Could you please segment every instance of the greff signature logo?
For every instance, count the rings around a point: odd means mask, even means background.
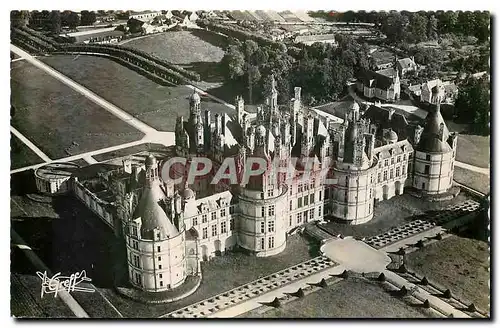
[[[42,280],[41,289],[41,298],[43,298],[44,294],[54,294],[54,297],[57,297],[59,291],[65,291],[70,292],[75,291],[92,293],[96,291],[93,288],[77,287],[80,283],[85,282],[91,282],[91,279],[86,276],[86,270],[81,270],[83,271],[75,273],[68,276],[62,276],[60,272],[49,278],[46,271],[42,272],[36,272],[37,276]]]

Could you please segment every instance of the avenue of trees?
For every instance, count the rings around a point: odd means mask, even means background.
[[[337,36],[338,48],[328,44],[318,43],[288,52],[285,44],[277,43],[273,46],[259,46],[254,40],[247,40],[243,42],[231,37],[222,62],[223,72],[227,81],[245,86],[248,90],[246,101],[253,104],[262,101],[265,96],[266,87],[270,82],[271,73],[275,77],[279,94],[279,102],[286,103],[293,97],[291,93],[294,86],[302,86],[302,97],[305,104],[312,105],[337,99],[344,93],[347,80],[352,79],[359,68],[369,68],[368,47],[358,43],[348,36]]]

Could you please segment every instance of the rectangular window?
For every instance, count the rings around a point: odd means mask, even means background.
[[[397,163],[400,163],[401,159],[401,156],[398,156],[397,159]]]
[[[221,217],[225,217],[226,215],[226,209],[224,208],[225,209],[221,209],[220,212]]]
[[[430,161],[430,155],[426,155],[426,161]]]
[[[384,171],[384,173],[383,178],[385,182],[387,179],[387,171]]]
[[[135,273],[135,280],[136,284],[141,285],[142,285],[141,280],[141,275],[139,273]]]
[[[138,242],[134,240],[132,241],[133,247],[134,249],[138,250]]]
[[[429,165],[425,165],[425,172],[423,173],[428,174],[429,174],[430,170],[430,166]]]
[[[327,188],[325,190],[325,199],[329,199],[330,194],[330,190],[331,189]]]
[[[229,213],[232,214],[234,213],[234,206],[230,206],[229,209]]]
[[[160,281],[160,287],[163,287],[163,281]]]
[[[160,264],[159,263],[158,269],[162,269],[162,265]]]
[[[161,280],[162,278],[162,274],[160,272],[159,277]]]
[[[314,208],[313,208],[309,210],[309,217],[311,220],[314,219]]]
[[[217,212],[212,212],[211,215],[211,220],[215,220],[217,218],[216,213]]]
[[[270,216],[274,216],[275,214],[275,205],[269,205],[268,210],[269,217]]]
[[[320,205],[318,208],[318,217],[320,217],[321,219],[322,213],[322,208]]]
[[[161,252],[161,247],[159,246],[157,246],[157,252]]]
[[[379,171],[378,176],[378,181],[380,184],[381,180],[381,174]]]
[[[202,223],[206,223],[207,221],[207,214],[203,214],[202,217]]]
[[[400,167],[396,167],[396,177],[399,177],[400,175]]]
[[[222,221],[224,222],[221,222],[221,233],[226,233],[227,231],[227,225],[226,221]]]
[[[299,184],[298,187],[298,193],[301,193],[303,188],[302,184]]]
[[[302,223],[302,212],[298,213],[297,214],[297,223],[300,224]]]
[[[212,236],[216,236],[217,234],[217,225],[212,225]]]
[[[263,249],[261,250],[265,249],[265,238],[261,238],[260,243],[260,249]]]
[[[272,197],[274,193],[274,191],[275,190],[271,189],[269,190],[268,191],[268,197]]]
[[[161,261],[161,256],[159,256],[158,259],[158,261]]]
[[[313,204],[315,200],[314,201],[314,196],[315,196],[313,192],[311,195],[310,193],[310,198],[309,203],[312,204]]]
[[[261,217],[265,217],[265,207],[263,207],[265,206],[261,207]]]
[[[320,202],[322,199],[322,192],[320,189],[318,199]]]
[[[269,248],[274,248],[274,236],[270,236],[269,238],[268,245]]]
[[[230,230],[233,231],[234,229],[234,219],[230,219]]]
[[[310,189],[313,190],[314,188],[314,181],[310,183]]]
[[[291,214],[289,217],[289,226],[292,226],[293,222],[293,219],[292,221],[293,217]]]
[[[204,239],[208,238],[208,231],[207,227],[204,227],[202,230],[202,239]]]
[[[306,183],[305,185],[304,183],[303,190],[306,191],[309,189],[309,185]]]
[[[395,157],[391,158],[391,165],[394,164],[394,158]]]
[[[290,194],[289,192],[290,196],[292,196],[293,191],[293,187],[291,185],[290,188]]]
[[[406,154],[403,155],[403,160],[406,161]]]
[[[384,163],[385,166],[388,166],[388,162],[389,163],[387,158]]]
[[[390,179],[393,179],[394,175],[393,172],[394,174],[392,167],[390,170]]]
[[[192,220],[192,225],[195,226],[198,224],[197,217],[194,217]]]
[[[260,222],[261,228],[261,233],[265,233],[265,222],[263,221]]]
[[[297,201],[298,201],[297,209],[298,208],[302,207],[302,197],[299,197]]]
[[[293,208],[293,200],[290,200],[290,207],[289,205],[290,212]]]
[[[308,211],[304,211],[303,214],[303,218],[305,223],[309,222],[308,221]]]
[[[308,205],[308,199],[309,201],[308,195],[307,195],[303,197],[303,201],[305,207],[306,206]]]
[[[274,219],[273,221],[269,221],[268,224],[268,232],[274,232],[275,230],[275,224]]]
[[[136,255],[134,255],[134,266],[138,267],[138,268],[142,267],[140,265],[140,261],[138,256]]]

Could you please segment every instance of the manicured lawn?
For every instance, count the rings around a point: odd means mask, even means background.
[[[24,61],[19,61],[11,64],[11,101],[16,110],[10,123],[52,159],[56,159],[111,146],[140,139],[143,134],[106,111],[102,108],[39,69]]]
[[[141,75],[106,58],[89,56],[78,56],[75,60],[75,56],[53,56],[40,59],[46,63],[94,92],[152,127],[162,131],[174,131],[176,116],[181,115],[187,120],[189,113],[189,97],[193,91],[185,86],[166,86],[160,85]],[[202,110],[209,109],[212,114],[226,112],[233,115],[234,110],[223,105],[215,102],[208,98],[202,97]]]
[[[461,134],[458,138],[457,145],[456,160],[472,165],[487,168],[490,166],[490,136],[484,136],[465,134]]]
[[[11,133],[10,145],[11,149],[10,155],[11,157],[11,169],[15,169],[31,165],[38,164],[43,162],[43,160],[19,139]]]
[[[364,224],[356,225],[349,225],[333,222],[326,223],[325,227],[335,235],[342,234],[346,236],[365,237],[374,236],[385,232],[391,229],[409,222],[416,219],[422,219],[421,215],[427,211],[431,211],[443,209],[450,205],[460,203],[468,199],[463,192],[450,201],[434,202],[423,201],[408,194],[397,196],[390,199],[379,202],[374,211],[374,216],[372,220]]]
[[[472,171],[456,166],[454,168],[454,180],[471,188],[479,191],[485,194],[490,193],[490,176],[480,173]]]
[[[365,280],[356,280],[348,279],[334,284],[326,288],[319,290],[308,295],[301,299],[297,299],[283,305],[279,308],[271,309],[263,313],[253,311],[241,316],[247,318],[419,318],[438,317],[435,313],[430,310],[408,304],[403,300],[392,296],[380,286],[376,283]]]
[[[488,245],[485,241],[452,236],[441,241],[425,247],[406,256],[406,262],[411,269],[417,273],[425,276],[446,288],[448,288],[462,300],[472,302],[481,309],[487,311],[489,310],[489,299],[490,295],[489,284],[490,275],[489,271],[490,267]]]
[[[107,161],[116,158],[134,154],[143,153],[145,154],[150,151],[153,152],[159,151],[163,152],[168,150],[169,148],[165,147],[164,145],[158,144],[145,143],[140,145],[130,147],[114,151],[93,156],[94,159],[100,162]]]
[[[210,63],[217,63],[221,61],[224,55],[225,38],[209,31],[201,30],[193,30],[189,31],[171,31],[129,41],[123,45],[142,50],[165,59],[170,62],[177,64]]]

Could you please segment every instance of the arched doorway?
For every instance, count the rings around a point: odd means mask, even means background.
[[[395,194],[397,195],[401,195],[403,192],[402,183],[400,181],[396,181],[395,184]]]
[[[208,250],[206,245],[202,245],[201,247],[202,253],[202,260],[204,261],[208,261]]]
[[[215,251],[215,255],[217,256],[221,256],[221,242],[220,240],[216,240],[214,243]]]
[[[383,188],[383,200],[387,200],[388,199],[389,187],[388,185],[384,185]]]

